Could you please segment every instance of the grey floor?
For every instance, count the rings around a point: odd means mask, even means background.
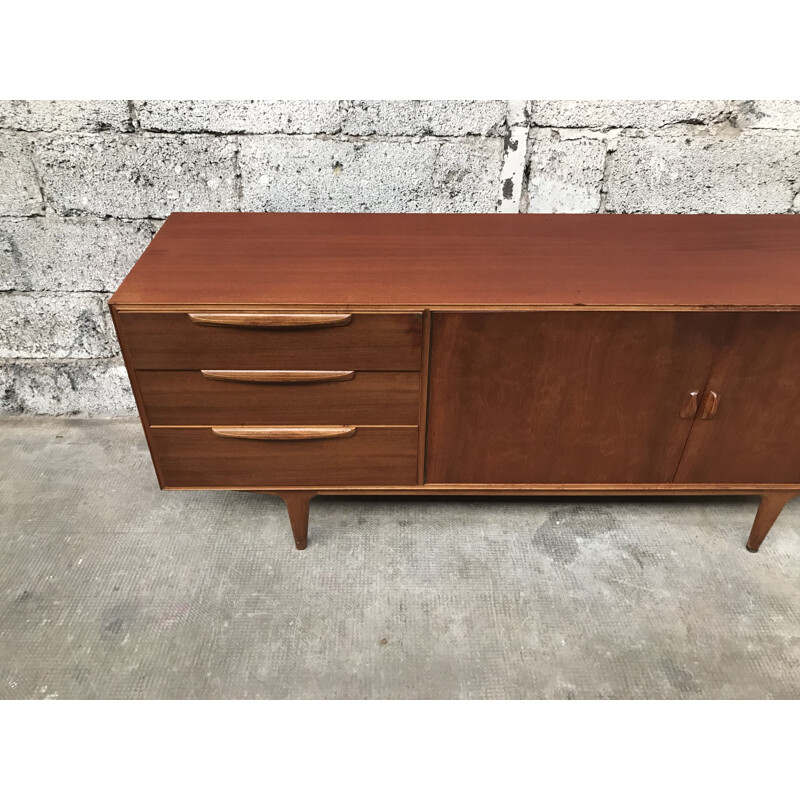
[[[791,502],[756,556],[743,547],[757,505],[754,498],[615,500],[317,498],[312,505],[309,549],[294,551],[283,504],[278,498],[242,493],[159,492],[139,424],[125,421],[63,421],[8,419],[0,421],[0,698],[798,698],[800,692],[800,500]]]

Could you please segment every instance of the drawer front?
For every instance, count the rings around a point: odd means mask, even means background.
[[[357,427],[346,435],[330,438],[286,440],[282,441],[227,437],[215,434],[210,427],[164,428],[151,427],[149,433],[154,455],[164,486],[168,488],[242,488],[302,486],[316,487],[408,485],[416,484],[417,454],[417,427]]]
[[[220,371],[213,375],[199,371],[169,371],[146,370],[137,372],[137,379],[149,422],[155,425],[300,425],[305,424],[416,425],[419,414],[420,373],[416,372],[346,372],[314,371],[279,373],[263,371]]]
[[[133,368],[143,370],[235,369],[348,370],[419,370],[421,365],[422,314],[346,314],[342,315],[268,314],[209,314],[120,312],[117,316],[117,324]]]

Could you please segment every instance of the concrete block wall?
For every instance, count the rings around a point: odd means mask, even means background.
[[[541,213],[800,213],[800,101],[0,101],[0,414],[127,416],[135,411],[105,302],[172,211],[293,211]]]

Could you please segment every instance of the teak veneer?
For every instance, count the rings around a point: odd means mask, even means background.
[[[756,552],[786,502],[800,493],[800,218],[792,216],[440,215],[392,214],[172,214],[109,303],[160,485],[163,489],[229,489],[274,493],[285,498],[297,548],[306,547],[309,503],[315,494],[453,495],[752,494],[763,498],[746,547]]]

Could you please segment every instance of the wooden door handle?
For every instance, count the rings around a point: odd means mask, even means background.
[[[315,426],[311,427],[283,426],[266,426],[250,427],[239,426],[235,427],[211,427],[212,433],[219,437],[277,441],[293,441],[352,437],[356,432],[356,426]]]
[[[212,380],[252,383],[282,384],[336,382],[352,380],[355,375],[355,371],[314,371],[292,370],[201,370],[202,375],[206,378]]]
[[[697,413],[698,405],[698,391],[691,391],[686,396],[680,410],[680,418],[685,419],[693,419]]]
[[[701,419],[705,420],[712,419],[716,416],[718,409],[720,397],[717,392],[710,390],[704,395],[701,414]]]
[[[330,313],[308,314],[241,313],[189,313],[189,318],[194,324],[213,326],[275,329],[314,328],[342,326],[349,324],[352,320],[352,314],[334,314]]]

